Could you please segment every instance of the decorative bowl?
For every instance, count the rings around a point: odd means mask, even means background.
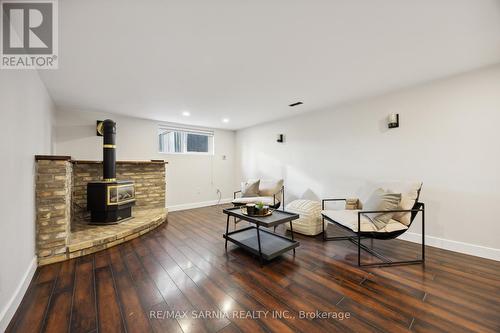
[[[243,214],[247,216],[254,217],[263,217],[272,215],[273,211],[273,209],[269,209],[268,208],[267,213],[263,214],[248,214],[247,209],[246,207],[242,207],[240,208],[242,213]]]

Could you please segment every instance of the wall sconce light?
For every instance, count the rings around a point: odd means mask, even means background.
[[[283,143],[284,141],[284,135],[282,134],[278,134],[277,137],[277,142],[279,143]]]
[[[393,113],[388,116],[388,128],[398,128],[399,126],[399,114]]]

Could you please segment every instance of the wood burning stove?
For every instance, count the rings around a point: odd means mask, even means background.
[[[110,224],[117,223],[132,216],[132,207],[135,203],[135,191],[133,181],[122,180],[118,181],[116,178],[116,143],[115,139],[116,133],[116,123],[108,119],[101,123],[99,130],[103,136],[103,181],[91,182],[87,184],[87,208],[91,213],[91,223],[96,224]]]

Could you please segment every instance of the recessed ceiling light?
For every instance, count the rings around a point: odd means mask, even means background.
[[[228,118],[224,118],[223,117],[222,122],[227,123],[229,122],[229,119]]]
[[[289,104],[289,107],[294,107],[300,105],[304,104],[302,103],[304,102],[299,101],[291,104]]]
[[[182,114],[183,116],[188,117],[190,116],[190,112],[188,111],[183,111]]]

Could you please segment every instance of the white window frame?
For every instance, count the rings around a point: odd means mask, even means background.
[[[158,147],[158,151],[160,154],[177,155],[214,155],[215,147],[214,130],[205,128],[200,128],[183,126],[177,125],[161,124],[158,126],[157,141]],[[208,137],[208,152],[187,152],[187,135],[183,143],[182,152],[173,152],[161,151],[161,145],[160,147],[159,137],[162,133],[167,131],[172,132],[172,131],[179,132],[186,134],[204,135]]]

